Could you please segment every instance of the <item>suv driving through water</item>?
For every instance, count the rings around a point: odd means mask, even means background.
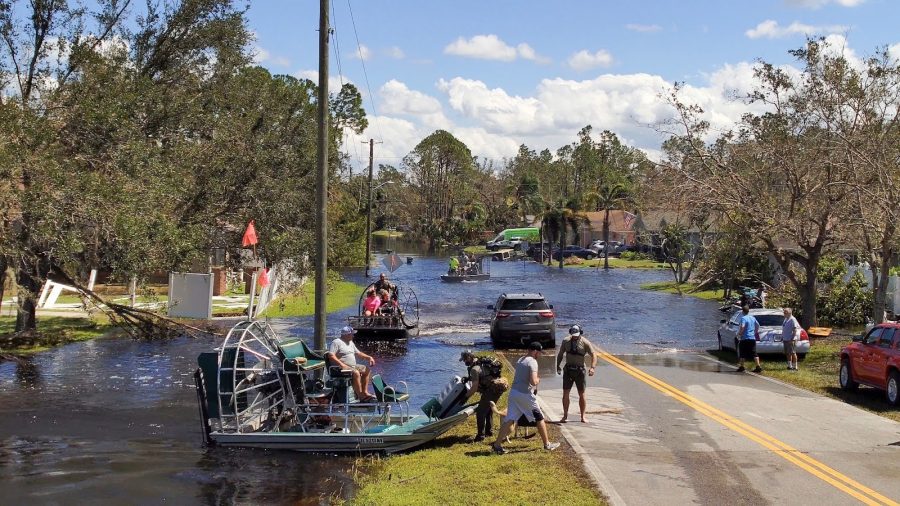
[[[544,349],[550,349],[555,348],[555,315],[553,311],[553,306],[548,304],[540,293],[505,293],[500,295],[495,305],[488,306],[494,313],[491,320],[490,337],[495,347],[516,347],[527,348],[530,343],[534,341],[540,342]]]

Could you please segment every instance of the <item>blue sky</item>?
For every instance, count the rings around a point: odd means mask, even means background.
[[[376,163],[396,164],[423,138],[439,127],[450,131],[468,145],[475,155],[496,159],[514,155],[518,144],[553,150],[574,140],[579,128],[590,123],[597,132],[607,128],[655,157],[662,138],[651,126],[664,120],[670,112],[658,98],[674,80],[688,83],[687,96],[709,110],[713,124],[724,129],[747,108],[728,97],[752,86],[752,64],[759,58],[782,66],[793,63],[787,51],[801,46],[807,35],[823,35],[855,56],[865,56],[881,46],[900,48],[896,22],[900,8],[893,0],[635,1],[488,1],[332,0],[334,38],[330,62],[332,82],[349,81],[361,88],[371,128],[360,137],[347,136],[345,150],[354,158],[365,158],[362,141],[371,137],[384,142],[376,150]],[[316,78],[318,1],[256,0],[249,8],[250,28],[256,33],[257,62],[274,72]],[[360,61],[357,36],[366,60]]]

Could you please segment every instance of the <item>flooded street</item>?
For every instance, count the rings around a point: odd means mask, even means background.
[[[323,497],[352,495],[351,459],[253,450],[204,449],[201,445],[201,432],[192,375],[198,353],[216,347],[220,340],[181,338],[163,342],[138,342],[125,339],[106,339],[74,344],[41,353],[24,363],[0,363],[0,483],[4,491],[4,503],[128,502],[137,504],[170,501],[178,503],[322,503]],[[446,270],[446,258],[418,257],[391,275],[391,279],[416,291],[420,305],[420,333],[404,347],[380,347],[372,352],[378,360],[375,370],[390,381],[409,381],[414,411],[464,367],[456,359],[463,348],[488,349],[489,306],[501,292],[541,291],[557,311],[557,342],[561,341],[569,324],[580,323],[591,340],[614,354],[654,354],[711,348],[715,343],[715,330],[719,316],[714,302],[639,290],[639,284],[668,279],[666,271],[574,269],[549,268],[529,262],[492,263],[490,282],[443,284],[438,276]],[[294,318],[274,321],[281,334],[311,337],[311,318]],[[328,315],[329,335],[333,337],[356,307]],[[347,279],[363,283],[361,272],[347,272]]]

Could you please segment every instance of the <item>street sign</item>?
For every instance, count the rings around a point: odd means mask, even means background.
[[[392,253],[383,258],[382,262],[389,271],[393,273],[395,271],[402,265],[402,260],[400,256],[395,253]]]

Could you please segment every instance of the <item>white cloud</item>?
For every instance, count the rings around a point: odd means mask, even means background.
[[[343,83],[349,83],[353,84],[353,81],[347,78],[347,76],[335,75],[329,75],[328,84],[329,92],[335,92],[340,90]],[[298,79],[308,79],[318,86],[318,71],[314,70],[301,70],[291,74]],[[364,89],[359,89],[360,93],[365,94]]]
[[[402,49],[396,46],[391,46],[387,51],[388,56],[395,59],[404,59],[406,55]]]
[[[849,27],[842,25],[834,25],[816,26],[800,23],[796,21],[787,26],[781,26],[776,20],[765,20],[754,28],[746,30],[745,35],[751,39],[764,38],[774,39],[797,35],[832,34],[846,32]]]
[[[585,71],[597,67],[607,67],[611,65],[613,61],[612,55],[607,51],[602,49],[592,53],[586,50],[579,51],[568,58],[567,63],[570,67],[577,71]]]
[[[526,43],[521,43],[514,47],[509,45],[494,34],[487,35],[477,35],[467,39],[461,37],[444,48],[444,53],[463,57],[511,62],[519,58],[545,63],[549,61],[544,57],[538,55],[531,46]]]
[[[434,128],[446,128],[451,124],[444,115],[442,105],[438,99],[418,91],[410,90],[405,83],[395,80],[390,80],[379,89],[380,102],[379,109],[383,114],[393,115],[416,116],[421,123]]]
[[[258,45],[253,46],[253,60],[255,64],[263,66],[266,65],[273,65],[281,67],[290,67],[290,61],[288,58],[280,56],[272,55],[269,51]]]
[[[862,4],[865,0],[785,0],[785,3],[790,6],[813,9],[817,9],[826,5],[833,3],[845,7],[855,7]]]
[[[360,44],[358,47],[357,51],[351,52],[353,53],[349,56],[354,59],[358,59],[364,61],[369,61],[373,55],[371,50],[366,45]]]
[[[632,31],[640,32],[644,33],[657,32],[662,30],[662,26],[655,24],[638,24],[630,23],[625,25],[625,28]]]

